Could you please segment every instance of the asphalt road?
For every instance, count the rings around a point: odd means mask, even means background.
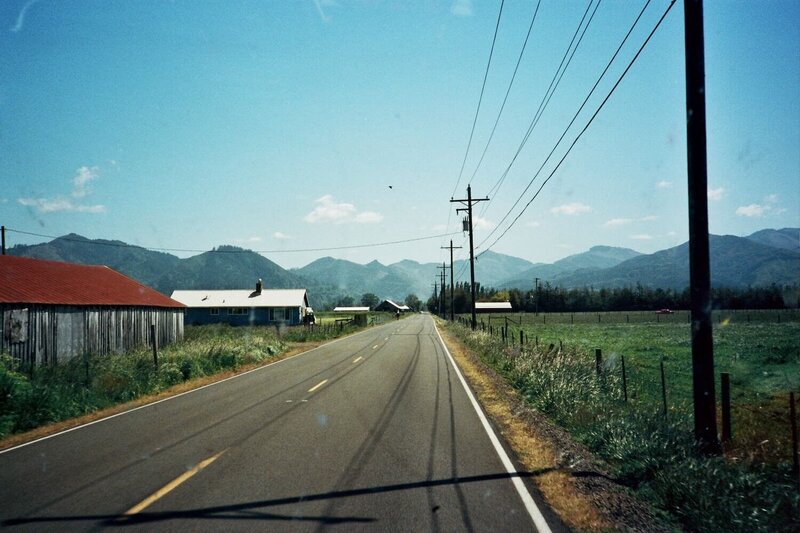
[[[385,324],[220,383],[0,453],[0,530],[87,530],[120,527],[136,530],[315,530],[320,529],[402,531],[531,531],[547,528],[539,509],[552,529],[562,529],[542,504],[528,499],[529,474],[505,467],[439,339],[430,316],[421,315]]]

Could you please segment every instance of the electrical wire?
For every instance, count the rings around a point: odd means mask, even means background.
[[[653,36],[671,9],[674,5],[676,0],[672,0],[667,8],[655,26],[612,88],[584,127],[575,138],[565,153],[536,192],[510,224],[493,243],[479,254],[478,257],[492,248],[514,225],[531,204],[538,196],[543,188],[549,181],[560,167],[575,145],[592,123],[631,68]]]
[[[623,39],[599,76],[557,141],[523,191],[506,214],[492,231],[476,246],[479,248],[494,234],[517,206],[546,165],[559,146],[566,135],[580,114],[598,86],[603,79],[638,23],[651,1],[647,0],[645,4],[634,21]]]
[[[486,67],[481,90],[470,134],[468,143],[457,181],[452,193],[451,196],[455,195],[455,193],[461,180],[466,162],[470,149],[474,134],[479,113],[481,106],[490,67],[499,27],[504,4],[504,0],[501,0],[501,5],[498,15],[490,52]]]
[[[600,3],[598,2],[592,15],[585,27],[583,33],[580,31],[593,4],[593,0],[589,0],[587,6],[556,70],[547,89],[544,94],[523,138],[511,160],[498,180],[487,195],[492,195],[497,192],[528,141],[533,131],[539,122],[562,78],[564,73],[569,66],[574,55]],[[492,200],[483,205],[479,216],[483,216]],[[573,51],[573,46],[577,37],[581,33],[580,38],[575,46]]]
[[[375,243],[352,245],[336,247],[327,247],[300,249],[278,250],[221,250],[215,249],[209,250],[153,247],[135,245],[119,242],[104,242],[71,238],[67,236],[56,236],[24,231],[10,228],[6,228],[6,231],[32,236],[78,242],[85,244],[101,245],[115,247],[125,247],[145,249],[153,251],[166,252],[197,253],[253,253],[266,254],[310,252],[331,251],[363,248],[407,243],[440,238],[455,235],[461,232],[455,232],[408,239]]]
[[[513,85],[522,59],[525,51],[542,1],[538,0],[537,4],[522,47],[514,70],[498,114],[479,160],[469,182],[472,182],[481,166],[497,128],[508,99],[511,89]]]

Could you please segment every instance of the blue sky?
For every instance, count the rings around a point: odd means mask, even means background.
[[[0,4],[0,219],[9,228],[47,235],[78,234],[154,247],[204,250],[224,243],[273,252],[264,254],[284,267],[298,267],[326,254],[355,261],[443,261],[448,237],[385,246],[302,253],[280,251],[349,246],[419,238],[460,231],[450,196],[463,197],[469,181],[476,197],[487,195],[508,167],[589,2],[543,0],[498,127],[478,172],[475,167],[497,116],[533,14],[535,2],[506,0],[466,168],[456,188],[477,106],[500,3],[464,0],[392,1],[320,0],[273,2],[11,0]],[[536,199],[491,250],[548,263],[599,243],[651,252],[687,241],[683,3],[677,3],[595,120]],[[713,233],[745,235],[763,228],[800,227],[800,3],[791,1],[705,2],[710,228]],[[476,240],[485,250],[507,226],[498,224],[520,198],[506,222],[517,216],[569,145],[562,143],[527,193],[522,194],[640,11],[645,2],[602,0],[561,82],[501,187],[476,212]],[[607,75],[565,139],[572,142],[668,6],[665,0],[653,0]],[[9,232],[9,244],[41,242],[44,238]],[[452,237],[457,246],[465,240],[460,232]]]

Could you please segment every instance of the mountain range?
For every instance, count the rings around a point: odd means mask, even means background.
[[[363,293],[371,292],[382,298],[401,300],[413,293],[423,300],[433,292],[433,284],[441,271],[441,264],[403,260],[386,266],[376,260],[365,265],[326,256],[300,268],[287,270],[256,252],[232,246],[223,246],[185,259],[118,241],[91,240],[76,234],[69,234],[46,243],[31,245],[18,245],[8,250],[9,254],[85,264],[104,264],[168,295],[175,289],[221,289],[250,287],[261,277],[265,288],[308,288],[313,305],[325,307],[348,295],[358,300]],[[536,280],[568,288],[590,286],[596,288],[641,285],[681,290],[688,285],[688,242],[678,246],[650,254],[643,254],[631,249],[596,245],[585,252],[572,255],[551,264],[533,263],[523,259],[490,251],[481,254],[475,262],[476,280],[486,287],[532,289]],[[735,288],[769,285],[800,285],[800,228],[763,229],[746,237],[710,235],[712,285]],[[468,278],[468,262],[462,260],[454,262],[454,272]]]

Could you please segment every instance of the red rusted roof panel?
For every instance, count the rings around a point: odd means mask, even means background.
[[[21,303],[67,305],[90,305],[141,306],[183,308],[184,305],[106,266],[84,265],[12,256],[0,256],[0,303]]]

